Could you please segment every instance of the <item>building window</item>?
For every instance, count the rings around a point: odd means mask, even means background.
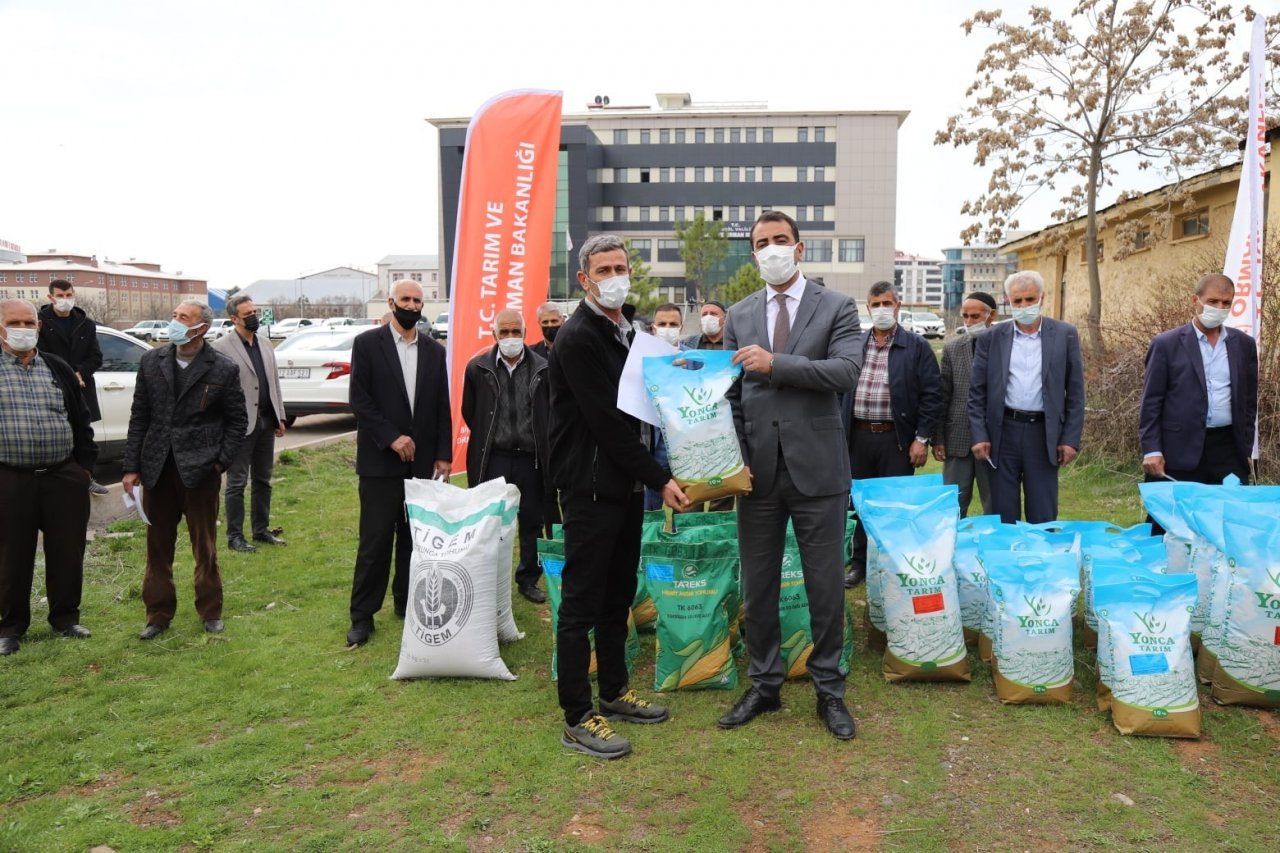
[[[725,139],[725,128],[719,127],[714,129],[713,134],[713,139],[715,143],[724,143]]]
[[[694,134],[695,143],[701,144],[706,142],[706,128],[696,128]]]
[[[865,259],[865,239],[857,238],[859,239],[841,239],[839,242],[839,261],[845,263],[862,263]]]
[[[650,206],[639,206],[639,222],[650,222]]]
[[[674,171],[675,173],[675,182],[681,183],[685,182],[686,174],[685,167],[676,167]]]
[[[678,205],[673,208],[673,212],[675,217],[675,221],[685,221],[687,218],[687,213],[686,206]]]
[[[670,206],[659,206],[659,221],[666,222],[670,221]]]
[[[1146,229],[1142,229],[1135,233],[1133,247],[1135,251],[1148,248],[1151,240],[1151,232]]]
[[[680,262],[681,258],[679,250],[681,241],[672,239],[660,239],[658,242],[658,262]]]
[[[670,144],[670,130],[666,128],[659,129],[659,142],[662,144]]]
[[[410,277],[412,281],[420,283],[422,282],[422,273],[411,273]]]
[[[675,142],[681,144],[686,143],[686,130],[683,128],[677,128],[675,131]]]
[[[741,133],[740,128],[730,128],[730,143],[739,143],[741,140]]]
[[[648,129],[641,129],[640,132],[640,140],[641,144],[651,144],[651,131]]]
[[[820,143],[826,141],[825,127],[816,127],[814,130],[814,141]]]
[[[767,183],[772,181],[772,166],[762,166],[762,181]]]
[[[808,127],[801,127],[797,129],[797,142],[804,143],[808,143]]]
[[[764,127],[763,130],[763,143],[773,143],[773,127]]]
[[[743,219],[747,221],[754,221],[756,214],[755,206],[751,205],[746,205],[743,209]]]
[[[704,167],[692,167],[692,173],[694,182],[704,182]]]
[[[714,167],[713,172],[713,181],[716,183],[720,183],[724,182],[724,167]]]
[[[436,283],[438,279],[438,273],[436,272],[432,272],[431,275],[431,281],[432,283]]]
[[[739,206],[729,206],[726,210],[726,216],[729,221],[739,221]]]
[[[816,222],[823,222],[825,218],[825,207],[821,205],[815,205],[813,208],[813,216],[811,221]]]
[[[754,127],[750,127],[746,129],[746,143],[755,143],[757,140],[757,129]]]
[[[797,167],[797,182],[804,182],[808,181],[808,166]]]
[[[618,168],[614,170],[614,183],[625,183],[629,182],[629,170],[626,168]]]
[[[756,167],[752,166],[750,167],[745,167],[745,176],[746,182],[756,182]]]
[[[650,261],[651,249],[651,241],[648,239],[634,239],[630,241],[631,252],[642,260],[646,262]]]
[[[651,179],[651,173],[649,169],[641,169],[639,172],[639,178],[641,183],[649,183]]]
[[[662,183],[672,183],[672,171],[671,167],[665,167],[661,170],[662,172]]]
[[[615,129],[613,132],[613,140],[614,144],[626,144],[628,141],[628,133],[626,129]]]
[[[0,283],[5,283],[7,280],[7,274],[3,272],[0,272]]]
[[[724,208],[716,206],[712,208],[712,215],[711,217],[712,221],[723,221],[724,217]]]
[[[622,206],[615,206],[614,209],[613,221],[618,222],[627,222],[626,208]]]
[[[825,182],[825,167],[821,166],[814,166],[814,182]]]
[[[805,260],[817,263],[829,263],[832,259],[832,240],[828,239],[814,240],[806,241],[805,246]]]
[[[804,205],[798,205],[796,209],[796,219],[801,222],[808,221],[808,207]]]
[[[1207,210],[1202,210],[1179,219],[1179,233],[1181,237],[1189,237],[1210,234],[1209,223],[1209,215]]]

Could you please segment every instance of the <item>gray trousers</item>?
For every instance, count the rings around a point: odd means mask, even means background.
[[[847,493],[815,497],[805,496],[796,489],[779,453],[777,473],[773,488],[766,494],[754,492],[739,499],[738,526],[746,625],[746,642],[749,659],[748,675],[755,687],[768,697],[777,697],[786,675],[780,645],[779,597],[787,521],[792,521],[800,554],[808,600],[814,646],[807,663],[818,694],[844,697],[845,680],[838,670],[843,641],[844,598],[843,577],[845,523],[849,497]]]
[[[233,463],[227,472],[225,491],[226,534],[229,541],[236,538],[244,538],[244,494],[248,481],[252,480],[251,508],[250,513],[252,534],[260,536],[268,532],[272,489],[271,483],[274,461],[274,427],[260,418],[253,432],[245,437]]]
[[[993,470],[988,462],[976,460],[971,452],[965,456],[960,457],[952,456],[949,451],[947,457],[943,464],[943,480],[946,485],[956,484],[959,488],[960,517],[967,517],[972,499],[975,483],[980,496],[982,515],[995,515],[994,502],[991,489],[990,477]]]

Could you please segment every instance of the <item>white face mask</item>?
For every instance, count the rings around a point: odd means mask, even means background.
[[[894,309],[889,307],[870,308],[870,316],[871,322],[874,328],[881,331],[886,331],[890,329],[895,325],[896,321],[894,314]]]
[[[768,284],[775,285],[784,284],[794,276],[797,270],[797,265],[795,261],[795,246],[774,244],[756,251],[755,256],[761,276]]]
[[[38,329],[21,327],[15,328],[5,328],[7,345],[15,352],[24,353],[35,348],[38,340]]]
[[[623,305],[630,290],[629,276],[614,276],[595,283],[600,292],[596,300],[600,307],[610,310],[618,310]]]
[[[680,339],[681,333],[681,329],[677,327],[657,327],[655,330],[655,335],[669,344],[676,345]]]
[[[1201,324],[1207,329],[1215,329],[1221,326],[1231,314],[1230,309],[1206,305],[1202,303],[1199,318]]]
[[[1024,326],[1033,324],[1040,317],[1041,311],[1040,303],[1028,306],[1011,308],[1010,314],[1015,322]]]
[[[503,357],[510,358],[514,358],[522,353],[524,345],[522,338],[509,337],[500,339],[497,344],[500,353]]]
[[[71,298],[59,298],[54,300],[55,311],[60,314],[65,314],[71,311],[75,304],[75,300],[72,296]]]
[[[701,328],[703,333],[709,336],[717,335],[721,330],[721,319],[718,315],[713,314],[709,315],[703,315],[701,318]]]

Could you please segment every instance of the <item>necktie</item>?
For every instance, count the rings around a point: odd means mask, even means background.
[[[780,353],[785,351],[789,336],[790,328],[790,322],[786,294],[778,293],[774,297],[778,305],[778,312],[773,333],[772,352]]]

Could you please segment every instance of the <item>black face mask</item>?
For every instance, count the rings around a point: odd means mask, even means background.
[[[393,306],[393,313],[396,323],[403,329],[407,330],[413,328],[421,320],[422,314],[421,309],[413,310],[404,308],[397,306]]]
[[[549,327],[542,327],[541,331],[544,338],[548,344],[553,343],[560,328],[559,326],[553,326]]]
[[[256,315],[251,315],[242,319],[244,327],[247,331],[252,333],[257,331],[260,326],[260,318]]]

